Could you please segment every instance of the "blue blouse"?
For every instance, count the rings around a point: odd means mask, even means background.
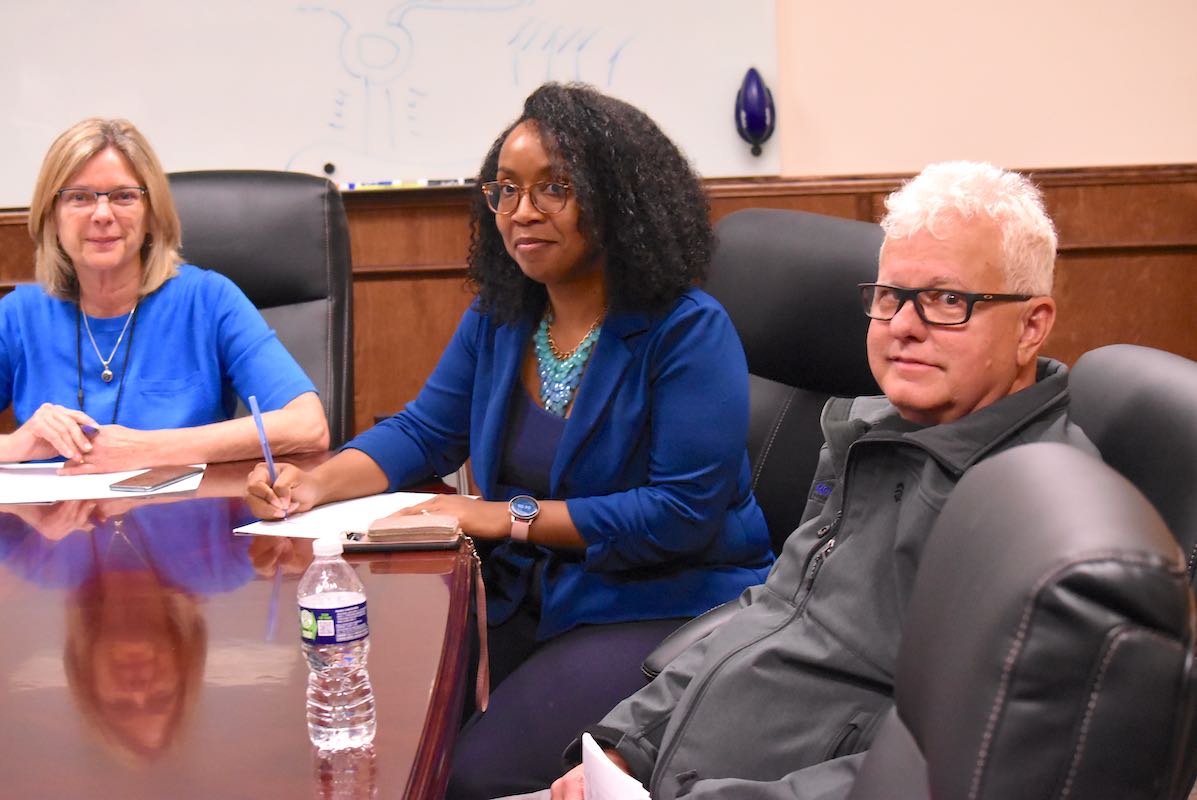
[[[517,382],[514,392],[509,431],[498,478],[500,484],[510,492],[528,494],[537,497],[549,497],[552,465],[565,427],[565,419],[546,410],[530,397],[521,384]]]
[[[278,410],[302,393],[316,391],[313,384],[244,294],[225,276],[184,263],[176,276],[139,302],[132,328],[133,341],[125,369],[129,332],[109,365],[116,377],[109,384],[101,380],[102,366],[85,331],[76,336],[77,306],[72,302],[51,297],[38,285],[22,285],[0,300],[0,410],[12,404],[18,425],[24,422],[46,401],[77,409],[80,359],[86,412],[103,425],[112,423],[117,394],[124,382],[116,423],[139,429],[164,429],[196,426],[231,419],[238,399],[256,395],[262,410]],[[113,350],[127,317],[111,318],[88,318],[96,345],[106,358]]]

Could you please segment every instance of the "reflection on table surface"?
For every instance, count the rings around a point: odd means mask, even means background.
[[[464,552],[389,553],[349,557],[366,586],[371,622],[370,670],[378,705],[378,732],[372,752],[352,759],[319,759],[308,741],[305,720],[306,665],[299,644],[295,599],[297,581],[311,559],[310,540],[233,535],[232,529],[253,519],[232,488],[224,491],[214,482],[196,492],[167,496],[0,507],[0,604],[6,624],[0,655],[0,703],[6,723],[0,728],[5,797],[208,797],[323,797],[351,771],[359,777],[358,797],[435,796],[444,783],[444,754],[451,745],[461,702],[469,599],[469,559]],[[242,482],[250,463],[208,473],[239,472]]]

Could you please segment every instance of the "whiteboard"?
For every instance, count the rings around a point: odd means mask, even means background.
[[[584,81],[643,108],[667,131],[706,177],[777,174],[781,160],[777,135],[756,158],[734,130],[735,95],[748,68],[756,67],[770,87],[776,87],[775,0],[209,0],[205,2],[108,0],[101,4],[79,0],[5,1],[0,7],[0,104],[5,116],[0,175],[0,208],[27,207],[41,160],[55,135],[87,116],[127,117],[148,137],[168,171],[226,168],[287,169],[323,175],[328,164],[337,183],[473,177],[492,140],[521,111],[523,98],[545,80]]]

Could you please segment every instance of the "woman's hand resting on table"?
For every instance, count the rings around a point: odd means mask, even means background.
[[[447,494],[433,496],[428,500],[400,510],[396,514],[411,515],[424,513],[449,515],[457,518],[463,532],[473,537],[483,539],[503,539],[509,537],[511,530],[511,515],[507,503],[480,500],[461,495]]]
[[[89,440],[90,449],[78,459],[69,459],[59,472],[64,475],[104,473],[141,468],[161,463],[163,459],[153,447],[154,439],[153,432],[140,430],[114,424],[100,427],[95,435]]]

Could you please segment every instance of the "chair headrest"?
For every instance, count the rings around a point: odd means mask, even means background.
[[[879,225],[806,212],[768,209],[745,209],[724,217],[716,226],[717,243],[706,289],[725,306],[741,338],[751,373],[786,384],[833,395],[854,396],[879,393],[864,356],[868,319],[862,312],[857,284],[875,280],[878,256],[883,236]]]
[[[329,298],[333,279],[330,267],[333,259],[348,258],[347,224],[340,195],[335,186],[323,178],[299,173],[241,170],[178,172],[169,176],[172,193],[182,225],[184,259],[230,277],[259,309]]]
[[[1197,556],[1197,363],[1178,355],[1147,347],[1119,344],[1091,350],[1080,358],[1069,375],[1070,415],[1097,447],[1103,459],[1136,485],[1155,506],[1187,554],[1191,573]]]

